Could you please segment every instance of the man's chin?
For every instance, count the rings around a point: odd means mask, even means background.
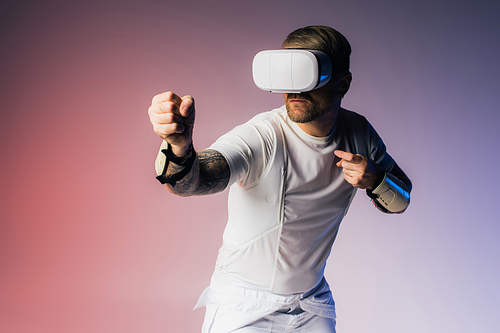
[[[310,118],[310,114],[307,113],[307,111],[297,107],[289,107],[287,104],[286,108],[289,119],[296,123],[306,123],[312,120]]]

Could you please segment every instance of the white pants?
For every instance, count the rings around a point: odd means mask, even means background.
[[[336,327],[335,319],[321,317],[301,310],[289,312],[284,309],[281,311],[277,311],[265,316],[250,324],[235,330],[228,331],[219,329],[214,325],[210,325],[221,318],[217,318],[217,311],[213,312],[207,311],[205,318],[203,332],[212,333],[336,333],[335,325]]]
[[[202,333],[231,333],[235,332],[244,333],[292,333],[304,332],[311,333],[335,333],[335,305],[328,284],[324,278],[316,287],[302,294],[282,295],[259,289],[227,273],[216,269],[212,278],[211,285],[203,292],[198,303],[195,308],[205,306],[206,310]]]
[[[302,313],[295,315],[276,313],[271,314],[247,326],[236,330],[230,333],[313,333],[336,333],[334,319],[324,318],[305,312]]]

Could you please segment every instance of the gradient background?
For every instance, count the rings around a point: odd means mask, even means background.
[[[153,132],[147,113],[153,95],[168,90],[195,96],[197,104],[196,147],[203,150],[219,136],[257,113],[282,105],[282,96],[257,90],[251,79],[251,60],[259,50],[278,48],[289,31],[311,24],[331,25],[346,35],[353,47],[352,64],[353,84],[342,105],[367,116],[387,144],[389,151],[413,181],[412,204],[406,213],[395,217],[376,212],[363,192],[359,192],[343,224],[326,271],[337,303],[338,332],[440,332],[497,332],[500,303],[499,226],[499,64],[500,56],[498,6],[494,1],[309,0],[193,1],[42,0],[38,1],[0,1],[0,332],[200,332],[204,310],[191,311],[210,278],[225,224],[227,192],[203,198],[179,198],[169,194],[155,179],[154,161],[160,142]]]

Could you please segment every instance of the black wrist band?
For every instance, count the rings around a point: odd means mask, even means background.
[[[374,194],[373,195],[372,190],[366,189],[366,194],[372,199],[377,199],[379,196],[380,195]]]
[[[192,167],[194,161],[196,157],[196,151],[195,153],[192,143],[188,154],[192,154],[189,158],[185,159],[181,157],[174,155],[171,149],[171,145],[169,143],[166,149],[162,149],[161,151],[166,157],[165,164],[162,173],[155,178],[162,184],[166,184],[167,183],[174,187],[177,181],[181,179],[188,174]],[[184,166],[184,169],[172,175],[167,176],[166,174],[168,167],[170,161],[180,166]]]

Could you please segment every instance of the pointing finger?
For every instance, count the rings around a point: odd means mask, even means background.
[[[354,155],[351,153],[346,152],[341,150],[335,150],[334,153],[336,156],[347,161],[351,161]]]
[[[338,150],[337,149],[334,153],[336,156],[347,162],[353,163],[356,164],[363,162],[364,158],[365,159],[362,155],[349,153],[344,151]]]

